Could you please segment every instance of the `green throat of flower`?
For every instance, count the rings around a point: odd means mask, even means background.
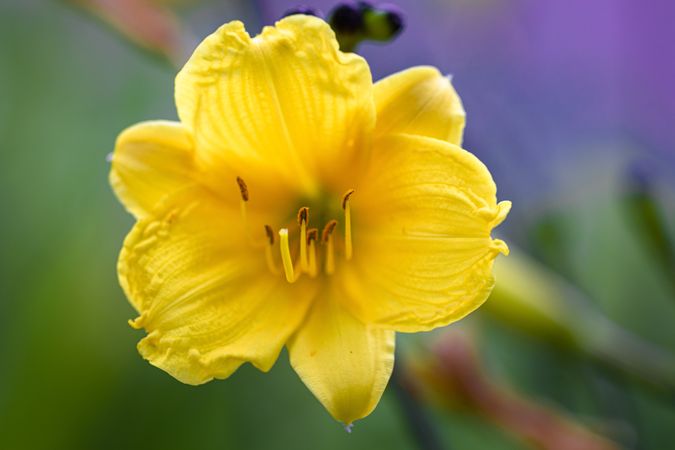
[[[344,234],[342,240],[335,233],[338,223],[334,217],[324,221],[321,234],[318,228],[310,227],[310,208],[306,206],[300,207],[297,213],[297,222],[299,230],[297,242],[294,246],[287,227],[279,228],[277,233],[271,225],[265,223],[264,228],[266,238],[264,245],[264,252],[267,265],[270,271],[276,275],[284,274],[286,280],[290,283],[295,283],[304,273],[313,278],[318,276],[322,272],[329,276],[335,272],[335,264],[336,242],[343,244],[344,256],[345,260],[349,261],[353,255],[350,199],[355,189],[349,189],[342,197],[341,204],[344,221]],[[241,214],[244,225],[248,231],[248,214],[247,204],[249,200],[249,193],[247,185],[241,177],[236,178],[237,183],[241,194],[240,207]],[[274,254],[278,251],[280,257],[281,269]],[[254,246],[260,246],[249,234],[249,239]],[[297,252],[292,252],[292,247],[297,248]],[[328,214],[319,214],[321,218]],[[276,251],[277,241],[279,245]]]

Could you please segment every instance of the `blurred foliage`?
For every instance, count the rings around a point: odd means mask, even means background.
[[[181,43],[182,32],[177,16],[168,6],[162,2],[150,0],[65,0],[69,4],[81,8],[111,27],[139,47],[147,50],[151,53],[165,59],[170,63],[177,64],[182,54]]]
[[[421,395],[425,396],[429,401],[450,410],[457,410],[477,416],[498,426],[526,445],[549,450],[618,450],[617,446],[609,440],[579,425],[551,407],[542,405],[509,388],[489,374],[483,365],[476,349],[475,338],[470,331],[459,324],[441,335],[429,350],[412,355],[412,364],[405,377],[407,383]]]
[[[125,321],[134,315],[116,282],[115,265],[118,250],[133,221],[116,202],[108,186],[106,158],[119,131],[138,121],[160,118],[175,119],[172,94],[174,70],[136,51],[98,23],[59,2],[9,0],[0,4],[0,200],[3,213],[0,234],[0,449],[223,449],[227,448],[360,449],[406,449],[414,447],[395,398],[389,391],[373,415],[356,425],[351,436],[333,422],[290,369],[285,353],[270,374],[262,374],[246,365],[227,381],[218,381],[196,388],[181,384],[144,362],[133,348],[142,333],[129,328]],[[624,176],[627,162],[614,149],[627,145],[618,139],[598,148],[581,148],[559,168],[558,186],[534,204],[518,197],[506,228],[509,242],[516,242],[582,292],[596,309],[623,327],[670,352],[675,351],[675,304],[670,286],[672,276],[665,272],[626,215]],[[583,422],[595,420],[618,442],[629,448],[667,449],[675,437],[674,398],[655,394],[574,352],[562,352],[485,307],[465,321],[476,329],[481,359],[493,375],[528,396],[552,404]],[[431,410],[431,419],[446,443],[458,448],[522,449],[522,445],[495,425],[459,410]],[[206,35],[212,25],[235,17],[222,1],[211,10],[191,15],[192,21],[204,25],[195,35]],[[432,335],[399,336],[401,347],[412,353]],[[657,201],[664,217],[675,217],[671,202]],[[662,231],[672,239],[675,223],[665,220]],[[250,6],[242,14],[251,16]]]

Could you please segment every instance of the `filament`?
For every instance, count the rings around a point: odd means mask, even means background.
[[[333,237],[329,235],[326,245],[326,251],[325,272],[330,275],[334,273],[335,268],[334,259],[334,248]]]
[[[307,246],[307,228],[308,220],[309,208],[305,207],[301,207],[298,213],[298,222],[300,226],[300,267],[303,272],[307,272],[309,270],[309,266]]]
[[[317,244],[318,230],[315,228],[313,228],[308,231],[307,237],[308,245],[308,257],[309,261],[308,262],[309,266],[308,270],[310,277],[316,277],[317,273],[317,250],[316,248]]]

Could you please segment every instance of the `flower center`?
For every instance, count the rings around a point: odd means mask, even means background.
[[[279,228],[277,234],[271,225],[265,223],[264,228],[266,238],[264,245],[265,258],[269,270],[276,275],[283,273],[288,283],[295,283],[304,273],[313,278],[319,275],[322,265],[324,274],[331,275],[335,270],[336,237],[334,232],[338,224],[337,219],[330,219],[324,224],[320,236],[319,229],[310,227],[310,207],[304,206],[297,211],[298,237],[297,250],[294,255],[288,228]],[[344,260],[350,260],[353,254],[352,241],[350,197],[355,193],[354,189],[350,189],[343,195],[341,203],[344,219]],[[247,204],[249,200],[249,193],[247,185],[242,178],[237,177],[237,183],[241,194],[240,207],[241,214],[244,225],[248,232],[248,213]],[[260,246],[250,234],[249,239],[254,246]],[[280,270],[276,255],[277,251],[280,257],[281,268]],[[278,241],[278,250],[275,248]]]

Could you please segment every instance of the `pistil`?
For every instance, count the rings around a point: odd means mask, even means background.
[[[286,278],[289,283],[294,283],[297,279],[295,273],[294,266],[290,252],[289,240],[288,235],[288,228],[283,228],[279,230],[280,244],[280,250],[284,272]]]

